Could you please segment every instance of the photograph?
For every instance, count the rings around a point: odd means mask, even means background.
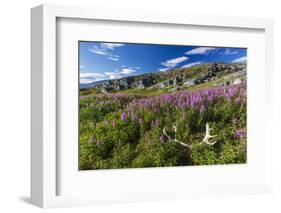
[[[234,164],[247,164],[247,48],[241,47],[159,44],[93,41],[78,41],[79,109],[79,139],[79,170],[127,169],[134,168],[192,166]]]

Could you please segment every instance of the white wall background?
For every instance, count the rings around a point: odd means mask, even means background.
[[[78,1],[70,0],[43,1],[35,0],[8,0],[1,2],[0,11],[0,24],[1,28],[0,37],[0,64],[0,92],[1,96],[0,113],[0,212],[36,212],[41,210],[29,204],[30,152],[30,41],[30,8],[43,3],[68,4],[74,5],[118,8],[174,12],[182,12],[196,14],[208,14],[238,16],[265,17],[274,18],[275,22],[275,83],[275,109],[277,125],[281,114],[281,64],[280,60],[281,36],[281,25],[280,0],[261,0],[257,1],[237,0],[228,1],[224,0],[173,0],[169,1],[159,0],[134,0],[82,0]],[[217,198],[207,198],[179,201],[114,205],[74,208],[66,210],[70,212],[82,211],[87,212],[166,212],[180,212],[184,211],[199,212],[276,212],[281,210],[281,165],[281,139],[276,137],[274,144],[273,156],[275,172],[275,189],[272,195],[249,196]],[[67,209],[53,209],[46,211],[59,212]]]

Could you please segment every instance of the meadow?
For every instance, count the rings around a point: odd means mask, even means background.
[[[80,170],[129,168],[160,167],[200,165],[231,164],[247,163],[246,127],[246,92],[246,83],[235,85],[205,88],[153,95],[142,93],[117,93],[97,94],[90,90],[80,90],[80,124],[79,129],[80,133],[79,162]]]

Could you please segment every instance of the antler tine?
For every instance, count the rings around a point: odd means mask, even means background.
[[[213,145],[218,141],[210,142],[209,143],[209,139],[212,138],[217,137],[217,135],[210,135],[210,132],[211,128],[209,128],[209,124],[207,121],[206,126],[206,132],[205,136],[202,141],[203,142],[209,145]]]
[[[170,142],[174,142],[186,147],[190,149],[191,151],[192,147],[192,146],[183,142],[182,142],[178,140],[177,139],[175,134],[175,138],[173,140],[167,133],[165,127],[163,129],[163,134],[167,137]],[[177,124],[173,124],[174,130],[176,134],[177,129]]]

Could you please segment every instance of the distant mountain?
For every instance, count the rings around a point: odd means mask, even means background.
[[[80,87],[81,89],[86,88],[92,88],[99,89],[103,93],[115,91],[121,91],[130,89],[155,88],[170,88],[175,90],[179,90],[183,87],[189,87],[200,84],[211,82],[213,82],[218,85],[229,84],[240,82],[246,79],[246,64],[232,63],[207,63],[187,68],[180,68],[163,72],[159,72],[144,74],[143,75],[126,77],[119,79],[110,80],[106,80],[95,82],[88,84],[81,84]]]
[[[80,89],[93,88],[97,85],[107,81],[109,80],[101,80],[103,81],[99,81],[85,84],[80,84]]]

